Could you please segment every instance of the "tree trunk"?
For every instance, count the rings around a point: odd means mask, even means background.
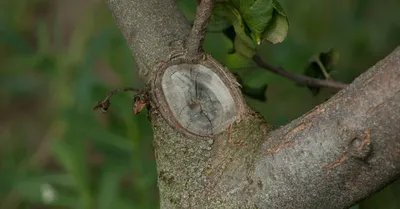
[[[246,105],[235,80],[229,71],[208,55],[200,54],[195,57],[181,56],[179,52],[185,51],[187,44],[184,39],[189,36],[190,27],[179,10],[174,0],[105,0],[114,16],[117,23],[133,52],[139,67],[139,73],[147,87],[150,100],[150,118],[153,129],[161,204],[162,208],[346,208],[382,188],[398,177],[400,172],[400,47],[357,79],[348,87],[323,104],[287,125],[276,130],[271,130],[264,120]]]

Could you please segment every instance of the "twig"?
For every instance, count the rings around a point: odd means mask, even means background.
[[[101,101],[98,102],[93,108],[93,110],[96,110],[100,108],[103,112],[103,113],[107,112],[108,109],[111,104],[110,102],[110,98],[114,95],[120,92],[132,91],[135,92],[141,92],[141,90],[135,88],[129,87],[125,88],[123,88],[117,89],[109,93],[105,99]]]
[[[347,87],[347,84],[332,80],[323,80],[310,77],[302,75],[293,74],[289,72],[282,68],[273,66],[263,61],[262,58],[257,55],[256,54],[253,58],[254,62],[260,67],[287,78],[299,84],[306,85],[312,87],[328,87],[336,89],[342,89]]]
[[[332,80],[331,76],[329,74],[325,68],[325,67],[320,60],[321,59],[318,59],[314,62],[316,62],[323,74],[326,80]]]
[[[197,11],[195,20],[187,41],[187,54],[189,57],[198,55],[202,50],[202,46],[205,36],[207,27],[211,17],[213,8],[215,3],[215,0],[201,0],[197,8]]]

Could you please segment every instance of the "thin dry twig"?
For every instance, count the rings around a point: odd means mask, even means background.
[[[103,112],[103,113],[107,112],[108,109],[111,104],[110,102],[110,98],[114,95],[121,92],[131,91],[134,92],[141,92],[141,90],[135,88],[129,87],[125,87],[127,88],[122,88],[114,90],[115,91],[110,92],[104,100],[98,102],[93,108],[93,110],[101,109]]]
[[[327,87],[337,89],[342,89],[347,87],[348,85],[344,83],[332,80],[326,80],[318,79],[302,75],[295,74],[291,73],[280,67],[273,66],[266,62],[262,60],[262,58],[257,55],[253,56],[253,61],[260,67],[269,71],[287,78],[297,83],[302,85],[306,85],[312,87]]]
[[[188,56],[195,56],[199,54],[202,50],[202,46],[205,36],[207,27],[211,17],[213,8],[215,3],[215,0],[200,0],[197,10],[196,17],[191,31],[187,40],[187,50]]]

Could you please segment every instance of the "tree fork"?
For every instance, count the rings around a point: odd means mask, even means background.
[[[165,119],[159,109],[153,107],[150,113],[151,123],[153,128],[161,203],[161,208],[318,208],[322,206],[329,208],[343,208],[348,207],[380,189],[400,175],[400,113],[400,47],[328,101],[298,119],[279,129],[272,131],[260,116],[244,106],[240,117],[224,131],[211,137],[202,138],[184,134]],[[150,86],[156,77],[159,63],[170,63],[169,58],[176,46],[189,46],[184,43],[190,32],[190,26],[179,11],[175,0],[105,0],[114,16],[118,25],[131,48],[139,66],[139,74],[146,84]]]

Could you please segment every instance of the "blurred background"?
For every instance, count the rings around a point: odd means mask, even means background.
[[[0,209],[26,208],[33,209],[40,208],[107,209],[158,208],[157,174],[152,145],[152,133],[145,111],[138,115],[132,113],[132,95],[128,93],[113,97],[111,108],[107,114],[92,111],[92,107],[111,90],[124,86],[144,87],[138,78],[135,62],[106,5],[100,0],[0,0]],[[279,0],[289,17],[289,36],[282,44],[263,44],[258,53],[273,65],[281,66],[294,73],[302,74],[312,56],[333,48],[339,52],[341,58],[331,73],[333,79],[348,83],[393,50],[400,42],[400,0],[373,1],[369,0]],[[254,68],[254,63],[232,53],[232,42],[221,33],[213,32],[206,36],[205,50],[241,76],[246,84],[256,88],[268,83],[267,102],[246,98],[248,103],[264,116],[269,123],[280,126],[300,116],[333,95],[335,91],[331,89],[322,89],[319,95],[313,95],[307,88],[258,68]],[[398,181],[354,207],[362,209],[400,208],[400,182]],[[179,0],[179,6],[190,21],[195,17],[195,0]]]

